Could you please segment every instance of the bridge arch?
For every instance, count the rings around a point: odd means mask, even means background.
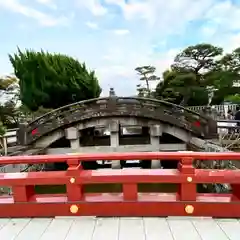
[[[149,130],[149,135],[153,135],[155,134],[150,132],[154,130],[155,127],[155,131],[159,131],[159,137],[163,134],[167,134],[174,137],[180,141],[186,143],[190,143],[192,136],[192,134],[184,129],[179,128],[175,126],[167,124],[154,120],[148,120],[140,118],[122,117],[110,119],[106,118],[96,119],[92,119],[86,122],[82,123],[82,122],[71,125],[71,127],[64,129],[59,129],[55,131],[50,132],[48,135],[44,136],[33,143],[34,148],[46,148],[53,144],[57,141],[63,138],[68,138],[71,142],[71,137],[67,136],[69,131],[71,132],[76,131],[80,133],[73,133],[80,137],[81,131],[86,129],[106,127],[111,135],[111,125],[114,124],[131,127],[138,126],[147,127]],[[117,128],[116,131],[120,131]]]
[[[215,130],[212,131],[210,119],[206,117],[180,106],[163,101],[145,98],[123,97],[115,97],[100,98],[83,101],[68,105],[52,111],[38,118],[29,124],[21,126],[18,133],[18,142],[22,145],[39,145],[47,139],[53,139],[50,142],[58,136],[62,136],[63,130],[77,125],[81,126],[89,124],[94,121],[101,121],[101,119],[108,119],[115,118],[122,119],[126,118],[131,119],[141,119],[141,121],[154,122],[164,126],[165,131],[169,131],[171,135],[177,134],[180,139],[184,137],[180,132],[185,136],[189,135],[200,138],[208,138]]]

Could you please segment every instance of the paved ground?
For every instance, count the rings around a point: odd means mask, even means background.
[[[222,219],[200,218],[182,218],[178,217],[168,218],[115,218],[73,217],[61,217],[57,218],[36,218],[32,219],[28,218],[24,219],[0,219],[0,240],[50,240],[107,240],[188,240],[240,240],[240,221],[236,219]]]

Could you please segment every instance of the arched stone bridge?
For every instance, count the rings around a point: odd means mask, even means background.
[[[167,133],[181,139],[185,142],[189,136],[200,138],[211,138],[213,134],[216,134],[216,127],[211,119],[192,111],[177,105],[172,104],[168,102],[145,98],[123,97],[118,97],[112,96],[112,97],[92,99],[71,104],[52,111],[38,118],[32,122],[26,125],[21,125],[18,134],[18,144],[23,145],[42,147],[47,144],[51,144],[55,139],[55,141],[62,135],[64,130],[74,127],[76,127],[81,130],[82,129],[101,124],[109,125],[111,131],[116,131],[112,129],[115,123],[122,124],[135,125],[140,123],[142,126],[149,125],[161,128],[159,131]]]

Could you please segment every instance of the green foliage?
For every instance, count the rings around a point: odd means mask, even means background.
[[[0,78],[0,96],[2,99],[0,106],[0,123],[4,126],[10,127],[14,126],[15,127],[18,121],[17,118],[17,114],[16,107],[18,100],[18,90],[19,92],[18,83],[18,79],[15,77],[11,76],[8,76]]]
[[[92,98],[99,97],[101,90],[94,71],[89,71],[84,63],[82,64],[71,57],[61,54],[52,54],[44,51],[38,52],[27,50],[24,52],[18,49],[17,53],[8,56],[14,69],[15,74],[19,80],[20,94],[20,99],[25,106],[30,110],[35,112],[40,107],[48,109],[54,109],[74,102]]]
[[[225,98],[225,101],[228,101],[234,104],[240,104],[240,94],[236,94],[234,95],[230,95]]]
[[[197,79],[197,80],[201,80],[200,75],[201,77],[200,71],[209,70],[215,67],[216,63],[216,57],[220,56],[223,52],[223,48],[216,47],[210,44],[202,43],[203,44],[199,44],[192,46],[190,46],[185,49],[175,57],[174,63],[171,68],[181,72],[184,71],[189,71],[195,73],[196,75],[200,74]]]
[[[140,84],[138,84],[137,87],[138,96],[140,97],[144,97],[148,96],[149,92],[149,90],[145,87],[144,87]]]
[[[139,67],[135,68],[135,69],[140,77],[140,81],[145,81],[146,85],[146,87],[142,86],[138,84],[137,87],[138,95],[142,97],[144,96],[146,97],[150,97],[151,95],[151,90],[149,84],[150,81],[158,81],[160,78],[155,75],[156,68],[152,66],[141,66],[143,67]]]
[[[17,110],[19,114],[19,120],[23,120],[24,122],[28,122],[32,121],[37,118],[53,110],[54,109],[48,109],[41,107],[39,107],[37,111],[34,111],[34,112],[29,109],[24,105],[20,105],[17,109]]]
[[[175,70],[170,71],[170,70],[164,72],[163,77],[163,81],[162,81],[157,85],[156,90],[156,96],[158,99],[162,99],[176,104],[189,105],[193,104],[191,103],[195,103],[198,105],[203,105],[207,104],[207,102],[208,98],[207,93],[203,87],[197,84],[196,76],[194,73],[190,72],[179,72]]]
[[[221,104],[227,96],[233,95],[233,96],[239,93],[240,92],[240,88],[238,86],[234,86],[234,81],[239,81],[240,77],[239,73],[240,67],[240,48],[239,48],[237,49],[236,49],[231,53],[224,55],[217,63],[217,68],[213,69],[212,73],[210,72],[211,77],[210,78],[212,83],[215,87],[217,90],[212,101],[212,104]]]
[[[190,105],[204,105],[208,104],[209,96],[209,89],[213,89],[216,90],[210,104],[221,104],[227,96],[236,99],[236,94],[240,93],[240,89],[238,86],[234,86],[234,82],[240,79],[239,73],[240,69],[240,47],[231,53],[223,56],[223,49],[212,45],[203,43],[204,44],[198,44],[194,46],[190,46],[185,49],[175,57],[174,62],[170,67],[171,68],[163,73],[163,81],[159,82],[156,88],[156,98],[163,99],[177,104]]]
[[[3,136],[6,132],[6,126],[5,128],[3,124],[0,120],[0,136]]]
[[[0,96],[2,96],[4,94],[12,94],[18,87],[18,81],[16,77],[12,76],[8,76],[0,78]]]

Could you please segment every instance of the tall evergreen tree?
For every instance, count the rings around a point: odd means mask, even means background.
[[[87,69],[85,63],[81,64],[75,59],[66,55],[60,54],[53,54],[43,51],[37,52],[30,50],[22,51],[18,49],[17,53],[8,56],[14,69],[15,74],[19,80],[20,94],[20,99],[25,106],[32,111],[36,111],[40,107],[51,109],[57,108],[74,102],[94,98],[99,97],[101,90],[95,72]]]

